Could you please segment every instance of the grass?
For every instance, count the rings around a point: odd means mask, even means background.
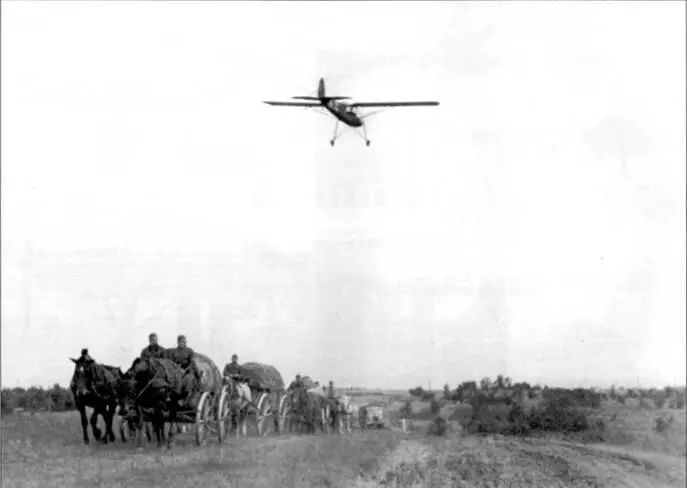
[[[80,424],[76,413],[27,415],[7,417],[2,419],[2,487],[65,487],[69,486],[108,487],[249,487],[410,487],[609,486],[660,487],[685,485],[685,411],[671,411],[676,419],[671,431],[664,435],[653,431],[653,419],[658,415],[657,411],[621,409],[604,413],[610,420],[611,443],[581,444],[555,439],[518,439],[499,436],[477,437],[454,432],[447,438],[427,438],[421,430],[408,434],[390,430],[356,432],[346,436],[288,436],[231,440],[220,446],[212,439],[207,447],[197,448],[189,435],[180,437],[176,446],[169,453],[147,445],[139,453],[133,445],[82,445]]]

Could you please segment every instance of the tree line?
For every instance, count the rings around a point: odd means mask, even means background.
[[[445,402],[466,402],[476,396],[483,396],[488,392],[491,396],[511,397],[521,400],[542,398],[554,395],[574,398],[574,401],[590,408],[599,408],[601,401],[613,400],[621,403],[628,399],[645,400],[650,400],[656,408],[668,408],[681,409],[685,407],[685,387],[676,387],[666,386],[662,388],[628,388],[613,386],[607,390],[602,390],[591,388],[558,388],[546,386],[532,385],[526,382],[514,382],[510,377],[499,374],[493,382],[489,377],[482,378],[479,382],[473,381],[464,381],[452,390],[448,384],[444,384],[441,399]],[[410,395],[426,401],[438,399],[436,393],[418,386],[408,390]]]
[[[22,388],[24,387],[4,388],[0,391],[1,409],[2,415],[12,414],[18,410],[31,411],[53,411],[55,412],[73,410],[75,406],[71,391],[56,383],[50,388],[36,387]]]
[[[445,430],[446,421],[438,414],[445,405],[458,404],[453,416],[460,410],[463,428],[472,433],[512,435],[532,435],[556,433],[582,440],[602,441],[607,435],[606,422],[602,415],[602,402],[610,400],[625,402],[629,399],[634,399],[635,405],[652,408],[672,408],[681,409],[685,407],[685,388],[666,387],[662,388],[611,388],[605,391],[589,388],[565,388],[531,385],[526,382],[515,382],[503,375],[498,375],[495,381],[485,378],[479,381],[465,381],[452,390],[448,384],[444,386],[441,397],[418,386],[409,390],[410,395],[430,402],[430,412],[435,420],[437,432]],[[407,418],[413,418],[411,404],[408,400],[400,413]]]

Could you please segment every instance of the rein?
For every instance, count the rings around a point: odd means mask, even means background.
[[[158,377],[160,372],[160,369],[156,369],[153,377],[144,387],[138,394],[133,401],[134,404],[136,404],[142,395]]]

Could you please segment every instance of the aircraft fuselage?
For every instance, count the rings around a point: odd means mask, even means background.
[[[332,115],[345,124],[351,127],[361,127],[363,123],[362,119],[346,104],[337,102],[333,100],[323,101],[323,105]]]

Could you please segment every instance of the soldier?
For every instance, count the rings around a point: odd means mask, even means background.
[[[299,388],[303,387],[303,385],[300,374],[297,374],[294,381],[292,381],[288,388],[289,391]]]
[[[80,362],[93,362],[95,361],[89,356],[88,349],[85,348],[81,350]]]
[[[194,359],[195,355],[194,350],[186,346],[186,339],[184,335],[179,335],[177,339],[177,348],[167,350],[165,355],[184,369],[185,373],[191,373],[197,379],[199,379],[199,373],[196,368]]]
[[[231,358],[231,362],[225,366],[223,374],[225,377],[229,377],[235,380],[239,381],[243,381],[243,377],[242,373],[241,368],[238,362],[238,354],[233,354]]]
[[[326,395],[329,400],[335,400],[336,398],[336,393],[334,388],[333,381],[329,381],[329,386],[327,390],[327,394]]]
[[[154,333],[149,334],[149,345],[142,350],[140,356],[141,359],[155,358],[159,359],[165,356],[165,349],[158,344],[158,339],[157,334],[153,332]]]
[[[182,381],[187,392],[186,402],[191,402],[197,391],[199,386],[200,374],[196,367],[194,359],[195,355],[194,350],[186,346],[186,339],[184,335],[179,335],[177,339],[177,347],[172,349],[165,350],[165,357],[173,361],[184,369],[184,377]]]
[[[329,381],[329,387],[327,388],[326,395],[327,402],[330,407],[329,411],[330,419],[329,417],[330,424],[332,428],[336,428],[337,423],[338,419],[338,412],[339,406],[338,401],[334,387],[333,381]]]

